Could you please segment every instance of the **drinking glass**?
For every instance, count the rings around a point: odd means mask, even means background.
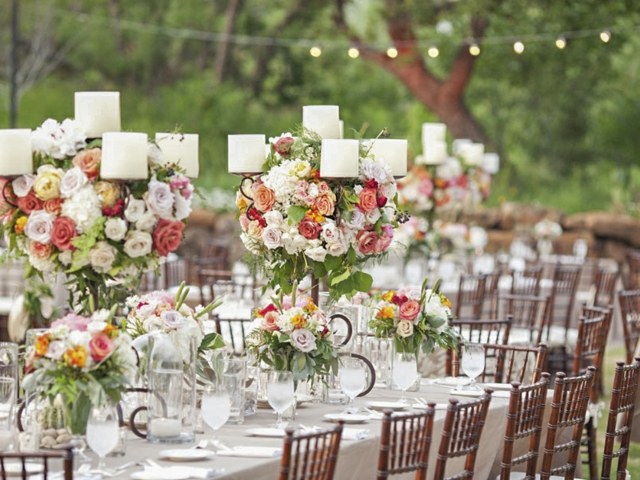
[[[267,388],[267,401],[277,414],[276,428],[283,428],[283,424],[282,415],[288,408],[292,406],[295,401],[293,375],[291,372],[283,371],[274,371],[270,376]]]
[[[358,410],[353,408],[353,404],[354,398],[366,388],[366,375],[364,363],[355,358],[348,357],[342,360],[342,364],[339,369],[339,379],[341,388],[343,392],[348,398],[348,403],[345,412],[348,413],[354,413]]]
[[[117,413],[115,406],[109,404],[92,408],[87,422],[86,439],[88,446],[98,455],[99,459],[97,467],[97,471],[106,471],[105,459],[106,455],[112,451],[118,444],[120,439],[120,431]]]
[[[401,353],[396,353],[394,357],[394,361],[392,369],[392,381],[403,393],[399,402],[406,403],[406,390],[413,385],[418,375],[417,368],[417,362],[415,354],[403,352]]]
[[[16,436],[16,431],[15,427],[16,423],[15,416],[15,408],[12,407],[6,416],[0,416],[0,452],[8,452],[15,448]]]
[[[226,423],[230,416],[231,408],[231,401],[230,396],[222,380],[207,385],[202,395],[201,406],[201,415],[204,421],[213,431],[211,442],[214,446],[218,445],[216,434],[217,430]]]
[[[485,354],[483,345],[475,343],[468,343],[463,346],[463,350],[461,362],[461,367],[466,376],[470,378],[470,382],[465,389],[478,390],[479,388],[475,382],[475,379],[483,372],[485,365]]]

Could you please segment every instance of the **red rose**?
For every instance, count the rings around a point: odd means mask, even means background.
[[[61,250],[70,250],[75,249],[71,242],[77,235],[75,222],[71,218],[64,216],[56,218],[54,221],[51,236],[51,243]]]
[[[378,236],[375,231],[365,230],[361,230],[356,236],[358,250],[361,254],[366,255],[372,255],[375,251],[376,244],[378,240]]]
[[[119,198],[112,207],[105,206],[102,210],[103,215],[109,217],[113,217],[120,216],[124,209],[124,200],[121,198]]]
[[[280,137],[273,145],[274,151],[283,156],[288,156],[290,152],[291,147],[294,142],[294,137]]]
[[[310,219],[304,218],[300,223],[298,229],[300,234],[306,238],[310,240],[317,239],[320,234],[322,227],[316,222]]]
[[[377,198],[377,204],[378,208],[380,208],[384,207],[387,203],[388,200],[386,196],[382,195],[378,195]]]
[[[260,226],[260,227],[265,228],[267,225],[267,223],[263,216],[255,207],[252,207],[247,210],[246,215],[249,220],[251,221],[256,220]]]
[[[100,332],[92,337],[92,338],[89,342],[89,348],[92,359],[97,363],[101,362],[103,360],[110,355],[113,350],[113,343],[109,337],[104,332]]]
[[[368,188],[377,189],[378,187],[378,182],[374,179],[368,179],[364,184],[365,187]]]
[[[378,208],[377,195],[377,190],[372,188],[364,188],[359,195],[359,201],[358,206],[364,213],[368,213]]]
[[[180,221],[173,221],[161,218],[160,218],[152,234],[154,247],[160,256],[165,256],[174,251],[180,246],[183,236],[184,224]]]
[[[264,308],[263,309],[258,311],[259,316],[263,316],[262,317],[266,316],[266,314],[273,311],[277,311],[277,307],[273,304],[269,304]]]
[[[31,214],[32,211],[37,210],[41,210],[43,207],[43,202],[35,194],[33,190],[30,190],[28,194],[23,197],[19,197],[16,202],[21,211],[27,214]]]

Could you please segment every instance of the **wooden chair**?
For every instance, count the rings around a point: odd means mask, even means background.
[[[499,270],[486,275],[485,286],[485,297],[482,315],[486,318],[496,318],[497,314],[498,303],[499,283],[501,276],[501,272]]]
[[[564,333],[565,345],[567,341],[567,333],[571,325],[572,313],[578,284],[580,277],[582,266],[578,265],[569,265],[557,264],[554,269],[553,277],[552,279],[553,283],[551,291],[551,305],[550,324],[558,325],[564,329]]]
[[[636,358],[632,364],[626,365],[622,362],[618,362],[615,370],[605,438],[601,476],[601,480],[609,480],[611,476],[611,471],[614,458],[618,458],[615,478],[626,478],[625,473],[629,451],[630,435],[634,412],[635,399],[638,393],[638,385],[640,378],[640,358]],[[617,440],[619,444],[618,449],[614,449]]]
[[[593,306],[606,307],[615,303],[615,293],[616,285],[619,274],[617,270],[612,270],[599,267],[596,267],[594,271],[592,282],[594,293]]]
[[[297,433],[295,429],[286,428],[282,456],[280,467],[279,480],[333,480],[343,429],[343,423],[339,422],[334,428],[317,432]]]
[[[622,322],[626,353],[626,363],[632,363],[636,346],[640,337],[640,289],[634,290],[624,290],[618,293],[618,298]]]
[[[539,344],[545,340],[548,332],[548,322],[551,304],[549,296],[537,296],[513,294],[500,294],[498,300],[498,318],[505,318],[510,315],[512,319],[510,335],[510,343],[515,343],[533,345]]]
[[[588,367],[587,372],[581,376],[568,377],[562,372],[556,373],[551,411],[544,448],[540,479],[549,479],[553,475],[570,480],[574,479],[580,447],[581,436],[587,410],[591,388],[594,380],[595,372],[594,367]],[[558,443],[558,432],[566,428],[571,428],[571,437],[569,441],[562,443]],[[561,452],[567,452],[567,461],[561,465],[553,467],[554,457]]]
[[[518,295],[531,295],[536,296],[540,295],[540,283],[543,272],[543,265],[529,265],[523,270],[511,270],[512,281],[510,293]]]
[[[380,445],[378,459],[377,480],[385,480],[391,475],[416,471],[415,480],[425,480],[428,463],[429,450],[431,445],[433,425],[436,404],[430,403],[424,412],[404,414],[395,414],[391,411],[385,411],[382,421]]]
[[[629,290],[634,289],[640,289],[640,251],[631,249],[627,249],[625,256],[627,268],[627,272],[625,285],[625,289]],[[631,364],[631,361],[626,362]]]
[[[434,480],[455,479],[474,479],[475,462],[481,436],[486,418],[491,397],[491,391],[486,391],[479,399],[471,402],[461,403],[455,399],[450,399],[446,414],[434,472]],[[452,476],[445,477],[446,464],[450,458],[465,457],[464,470]]]
[[[477,275],[469,274],[464,274],[460,277],[454,310],[454,319],[479,319],[481,316],[485,295],[485,288],[486,276],[482,274]]]
[[[518,382],[513,382],[509,401],[501,467],[500,480],[510,480],[513,466],[525,464],[525,474],[522,478],[526,480],[534,480],[536,471],[546,399],[550,378],[549,373],[542,373],[540,381],[528,386],[521,386]],[[521,440],[529,439],[527,451],[514,458],[514,443]]]
[[[478,380],[479,382],[508,383],[517,382],[524,385],[534,384],[540,380],[546,362],[547,348],[545,344],[540,344],[536,346],[490,344],[484,344],[485,358],[485,367]],[[460,366],[459,361],[452,364],[453,376],[460,376]],[[459,347],[456,358],[461,359],[463,345]]]
[[[21,452],[0,452],[0,477],[4,480],[7,478],[21,478],[24,480],[31,478],[37,472],[39,478],[46,479],[53,475],[50,466],[58,461],[62,461],[63,475],[64,480],[73,480],[73,453],[71,448],[62,450],[57,451]],[[9,469],[8,465],[16,466],[13,468]]]

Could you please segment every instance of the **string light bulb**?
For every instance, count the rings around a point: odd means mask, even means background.
[[[310,54],[311,56],[316,58],[321,56],[322,52],[321,48],[316,46],[314,46],[310,48]]]
[[[610,41],[611,37],[611,32],[608,30],[604,30],[600,32],[599,36],[602,42],[607,43]]]
[[[427,54],[432,58],[437,58],[439,55],[439,50],[437,47],[433,46],[429,48]]]
[[[469,46],[469,52],[472,56],[476,56],[480,55],[481,51],[479,45],[476,43],[474,43]]]
[[[396,58],[398,55],[398,51],[396,48],[392,47],[391,47],[389,48],[388,48],[386,53],[389,58]]]
[[[359,57],[360,53],[358,49],[354,47],[352,47],[348,49],[348,56],[353,59],[355,59]]]
[[[565,38],[561,36],[556,39],[555,44],[558,49],[563,49],[566,47],[566,43],[567,43]]]
[[[519,55],[523,53],[525,49],[525,47],[524,43],[520,41],[516,41],[513,45],[513,50],[514,48],[515,53]]]

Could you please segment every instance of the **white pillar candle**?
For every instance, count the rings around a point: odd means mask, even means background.
[[[193,178],[197,178],[199,173],[199,136],[196,134],[186,134],[156,133],[155,136],[156,143],[163,153],[163,161],[165,164],[172,163],[178,164],[184,169],[187,176]]]
[[[437,141],[444,142],[446,133],[446,125],[442,123],[423,123],[422,128],[422,140],[423,144],[426,142],[432,142]]]
[[[31,129],[0,129],[0,176],[15,176],[33,173],[32,147],[31,138]]]
[[[75,92],[75,120],[84,130],[88,138],[96,138],[101,136],[105,132],[119,132],[121,129],[120,106],[120,92]]]
[[[228,135],[228,172],[242,174],[256,174],[262,172],[262,168],[266,158],[266,149],[265,147],[266,139],[265,135],[259,134],[242,134],[240,135]]]
[[[407,140],[401,139],[371,139],[369,142],[369,153],[374,156],[377,160],[382,160],[388,164],[394,177],[404,177],[407,173],[407,151],[408,149]]]
[[[463,159],[466,164],[470,166],[481,166],[483,161],[484,153],[484,145],[479,143],[471,143],[465,144],[461,147],[460,155]]]
[[[358,177],[359,169],[359,141],[354,139],[323,139],[321,151],[320,176],[324,178],[353,178]]]
[[[467,145],[473,143],[470,139],[462,138],[461,139],[457,139],[453,140],[452,145],[452,151],[453,155],[459,155],[466,144]]]
[[[303,106],[303,127],[318,134],[323,139],[340,139],[339,106],[325,105],[322,106]]]
[[[100,176],[104,179],[118,179],[129,180],[146,179],[148,176],[148,137],[146,133],[123,132],[106,132],[103,134],[102,147],[102,156],[100,168]]]
[[[344,122],[343,120],[339,120],[339,138],[342,139],[344,138]]]
[[[500,161],[498,153],[485,153],[483,159],[482,166],[485,171],[490,174],[493,175],[498,173],[500,166]]]
[[[179,419],[165,418],[153,418],[150,423],[149,428],[149,434],[157,438],[178,437],[181,432],[181,422]]]
[[[442,141],[431,141],[429,142],[423,142],[423,154],[421,159],[421,163],[427,165],[441,165],[447,160],[448,156],[447,150],[447,146],[446,142]]]

